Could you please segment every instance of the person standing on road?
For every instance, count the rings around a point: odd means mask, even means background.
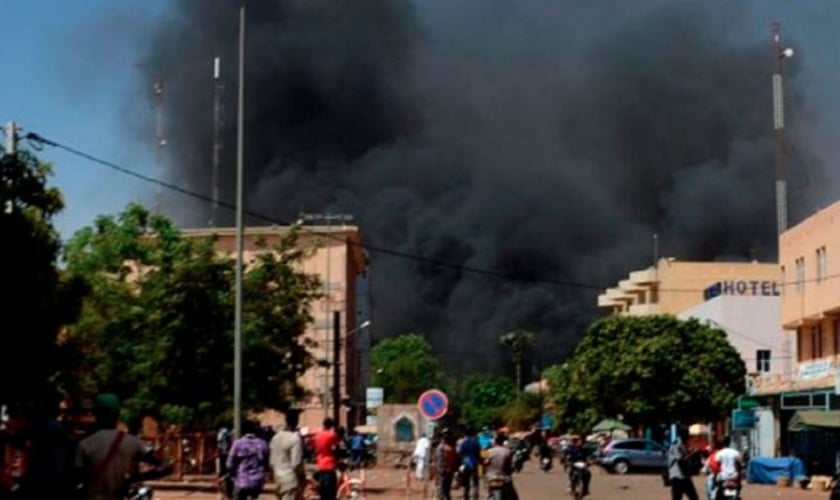
[[[227,459],[227,467],[235,475],[234,484],[234,500],[255,500],[259,498],[266,481],[266,469],[268,465],[268,447],[265,441],[256,435],[256,424],[249,422],[245,422],[246,432],[242,437],[234,441]]]
[[[458,468],[458,456],[455,447],[455,438],[448,429],[443,431],[440,443],[436,450],[436,466],[439,477],[439,492],[438,496],[439,500],[451,500],[451,491],[453,480]]]
[[[320,500],[336,500],[337,490],[337,476],[336,472],[338,463],[336,453],[337,448],[339,444],[339,438],[335,431],[335,423],[332,418],[326,418],[323,422],[323,429],[315,437],[313,441],[316,461],[316,477],[319,484],[319,496]]]
[[[481,459],[481,450],[479,442],[474,429],[467,429],[467,435],[458,448],[458,453],[461,458],[461,482],[464,492],[464,500],[471,500],[478,497],[478,469]]]
[[[493,446],[489,449],[487,458],[485,462],[486,466],[486,475],[488,480],[497,479],[504,479],[505,483],[503,497],[507,500],[518,500],[518,494],[514,486],[512,476],[513,475],[512,452],[505,444],[506,436],[499,434],[495,437]]]
[[[423,480],[427,478],[427,467],[431,445],[430,439],[423,433],[420,438],[417,440],[413,454],[413,458],[415,462],[415,475],[416,479]]]
[[[689,455],[684,445],[684,441],[688,439],[688,432],[683,427],[670,445],[668,452],[668,471],[670,482],[672,500],[681,500],[684,494],[690,500],[698,500],[698,496],[691,477],[689,462]]]
[[[298,411],[286,411],[286,429],[278,432],[272,437],[270,444],[270,463],[273,469],[274,477],[277,484],[277,499],[282,500],[295,500],[298,496],[299,489],[303,486],[305,479],[303,468],[303,445],[301,435],[297,432],[298,420]]]

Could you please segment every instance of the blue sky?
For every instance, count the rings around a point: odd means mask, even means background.
[[[152,27],[171,0],[3,0],[3,15],[0,19],[0,60],[4,61],[5,77],[0,86],[0,121],[16,120],[26,129],[156,177],[153,130],[148,130],[148,140],[143,140],[137,124],[147,123],[152,109],[151,82],[142,82],[137,66]],[[796,43],[802,66],[799,83],[808,91],[817,123],[810,136],[812,150],[830,163],[840,154],[835,135],[840,123],[840,91],[840,33],[836,28],[840,12],[840,3],[825,1],[804,2],[770,0],[755,2],[743,31],[767,39],[769,44],[768,24],[773,20],[782,20],[785,35]],[[117,212],[129,201],[151,202],[155,189],[140,181],[57,150],[46,148],[40,156],[55,165],[54,184],[64,192],[67,207],[56,222],[65,238],[100,214]]]
[[[154,173],[154,143],[151,135],[147,144],[142,144],[125,117],[137,112],[148,112],[151,106],[151,91],[145,96],[140,95],[136,65],[139,58],[144,27],[159,14],[164,1],[86,0],[3,0],[3,15],[0,19],[0,58],[4,63],[6,77],[0,85],[0,121],[14,120],[27,130],[145,172]],[[93,220],[98,214],[115,212],[132,200],[147,201],[154,189],[138,181],[57,150],[47,148],[39,155],[43,160],[53,163],[55,170],[53,185],[62,189],[67,207],[56,221],[64,237]],[[114,33],[103,46],[101,31]]]

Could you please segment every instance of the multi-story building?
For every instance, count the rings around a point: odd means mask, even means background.
[[[368,361],[370,312],[368,285],[368,258],[362,247],[359,230],[354,226],[305,226],[298,236],[298,247],[309,249],[301,265],[301,271],[318,276],[323,286],[324,297],[313,303],[311,311],[314,321],[305,334],[318,343],[311,355],[324,366],[314,366],[306,372],[300,381],[308,396],[300,403],[300,426],[319,427],[326,416],[335,417],[343,425],[353,425],[364,419],[364,394]],[[248,227],[245,232],[243,257],[246,265],[253,261],[261,242],[269,248],[289,229],[285,227],[274,226],[270,227]],[[184,236],[197,238],[215,235],[217,250],[235,256],[236,233],[233,228],[184,229]]]
[[[598,306],[607,312],[614,314],[646,315],[651,314],[678,314],[691,307],[702,303],[714,294],[749,296],[777,296],[781,294],[778,263],[704,262],[685,262],[670,258],[662,258],[655,265],[645,269],[631,272],[627,278],[598,296]]]
[[[778,381],[777,388],[782,394],[781,403],[783,409],[840,409],[840,382],[838,373],[840,364],[840,202],[835,202],[780,235],[780,262],[785,285],[782,298],[781,321],[783,328],[794,332],[797,349],[796,368],[791,379]]]

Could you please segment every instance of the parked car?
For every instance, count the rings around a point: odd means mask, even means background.
[[[663,469],[667,463],[667,449],[655,441],[644,439],[617,439],[610,442],[596,454],[595,461],[606,470],[620,474],[625,474],[632,469]]]

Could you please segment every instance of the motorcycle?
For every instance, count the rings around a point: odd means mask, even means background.
[[[579,500],[583,498],[583,482],[584,476],[587,466],[586,462],[578,461],[571,464],[569,473],[570,481],[570,489],[572,496],[575,500]]]
[[[716,488],[715,500],[740,500],[740,496],[739,494],[740,488],[739,479],[727,479],[719,482]]]
[[[549,456],[542,456],[540,460],[540,468],[545,472],[549,472],[552,468],[552,458]]]
[[[153,500],[154,493],[151,487],[140,485],[132,485],[129,489],[126,496],[126,500]]]
[[[507,480],[504,478],[496,477],[488,480],[488,500],[505,500],[506,496]]]
[[[512,458],[512,462],[513,468],[516,473],[520,473],[522,471],[524,464],[528,459],[528,452],[527,448],[518,448],[514,453]]]

